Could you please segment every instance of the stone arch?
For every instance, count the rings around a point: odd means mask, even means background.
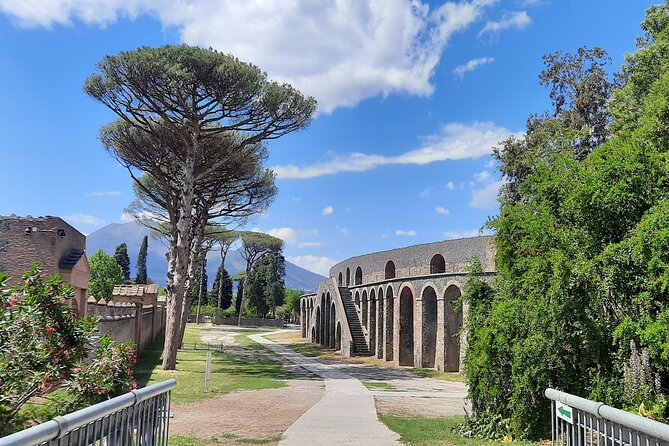
[[[376,328],[377,320],[376,316],[377,312],[376,303],[376,293],[374,289],[370,289],[369,316],[369,322],[368,326],[369,336],[369,349],[370,353],[374,356],[376,349]]]
[[[312,325],[311,330],[311,342],[315,342],[315,329]]]
[[[356,269],[355,274],[355,285],[361,285],[362,283],[362,269],[359,265]]]
[[[377,324],[377,352],[376,354],[377,358],[382,359],[385,345],[384,342],[385,335],[384,331],[385,311],[385,304],[384,299],[383,288],[379,288],[377,296],[378,307]]]
[[[457,302],[461,295],[461,291],[459,287],[455,285],[449,285],[444,292],[444,343],[445,371],[451,372],[455,372],[459,371],[460,361],[460,340],[458,335],[462,326],[463,318],[462,309]]]
[[[394,307],[393,288],[389,285],[386,289],[385,297],[386,315],[386,350],[385,359],[388,361],[392,361],[394,357],[393,347],[394,339]]]
[[[301,303],[300,313],[301,335],[302,338],[305,338],[307,334],[307,324],[306,313],[307,315],[306,306],[306,301],[303,300]]]
[[[394,262],[391,260],[386,263],[385,270],[385,279],[391,279],[396,277],[396,268]]]
[[[437,297],[435,289],[431,286],[426,286],[422,293],[422,346],[422,362],[421,366],[427,368],[435,368],[437,338]]]
[[[337,349],[336,346],[336,341],[335,337],[336,335],[335,331],[336,311],[336,307],[334,302],[331,303],[330,312],[330,331],[329,336],[330,342],[329,347]]]
[[[444,257],[440,254],[435,254],[432,258],[430,262],[430,274],[434,274],[445,273],[445,261]]]
[[[331,301],[329,291],[326,296],[325,303],[323,308],[324,314],[323,335],[323,346],[329,347],[330,341],[330,324],[334,322],[331,320],[330,307]]]
[[[339,272],[338,279],[338,286],[341,287],[343,286],[343,283],[342,272]]]
[[[362,303],[361,301],[362,309],[362,325],[364,325],[367,329],[368,325],[368,301],[367,290],[363,290],[362,295]]]
[[[360,309],[361,302],[360,301],[360,295],[359,291],[356,291],[355,294],[354,301],[357,308],[358,309]]]
[[[350,287],[350,277],[351,279],[350,269],[351,268],[347,267],[346,272],[346,287]]]
[[[401,288],[399,295],[399,366],[414,366],[414,320],[415,296],[412,287],[406,286]]]
[[[341,349],[341,324],[337,321],[335,340],[335,350],[340,351]]]
[[[320,328],[321,324],[321,308],[323,308],[319,306],[316,310],[316,331],[315,342],[318,344],[322,343],[321,342],[321,332]]]

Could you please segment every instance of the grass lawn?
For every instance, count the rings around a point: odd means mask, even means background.
[[[461,417],[443,418],[403,417],[384,415],[379,415],[379,419],[391,429],[401,436],[401,441],[407,445],[414,446],[442,446],[446,444],[457,446],[501,446],[507,444],[518,446],[539,446],[539,443],[523,442],[504,443],[495,441],[463,437],[452,430],[465,420]]]
[[[188,436],[170,436],[170,446],[205,446],[221,444],[226,444],[230,440],[234,440],[235,443],[250,444],[265,444],[279,442],[280,437],[266,439],[246,438],[237,436],[233,434],[223,434],[219,436],[206,439],[200,439],[196,437]]]
[[[143,352],[135,368],[135,375],[139,385],[144,386],[168,379],[173,378],[177,379],[177,386],[172,392],[173,403],[190,402],[239,390],[251,390],[277,388],[285,386],[281,380],[291,378],[288,374],[283,371],[281,365],[264,354],[254,354],[237,358],[225,353],[212,351],[210,391],[205,394],[204,387],[206,351],[179,351],[177,357],[177,370],[165,371],[160,368],[163,342],[163,338],[159,338]],[[189,343],[200,340],[200,328],[189,324],[184,339]]]
[[[367,389],[371,390],[394,391],[404,391],[401,389],[396,386],[389,384],[385,382],[377,381],[372,381],[362,380],[361,382]]]
[[[460,373],[452,372],[444,372],[432,369],[424,368],[406,368],[405,371],[414,375],[421,377],[427,377],[441,380],[448,381],[464,382],[464,379]]]

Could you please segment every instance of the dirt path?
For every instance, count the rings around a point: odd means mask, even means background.
[[[313,405],[320,400],[324,392],[324,386],[321,379],[315,379],[314,375],[288,362],[281,361],[286,372],[296,375],[296,379],[284,380],[287,386],[279,389],[249,390],[239,391],[191,403],[173,404],[172,409],[174,416],[170,423],[170,435],[193,436],[216,445],[232,446],[254,444],[277,445],[282,433]],[[234,337],[244,332],[234,327],[206,329],[202,331],[202,341],[214,344],[223,344],[223,351],[236,357],[247,358],[259,354],[258,350],[245,347],[238,344]]]
[[[219,444],[229,445],[248,444],[249,439],[266,440],[261,444],[276,445],[282,433],[291,425],[307,410],[320,399],[324,391],[322,382],[315,380],[301,380],[287,380],[287,387],[276,389],[249,391],[240,391],[225,395],[192,403],[181,404],[173,406],[174,418],[170,424],[170,435],[193,436],[204,439],[216,438]]]

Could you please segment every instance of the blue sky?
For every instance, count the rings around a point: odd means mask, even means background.
[[[133,199],[130,177],[102,148],[97,138],[99,128],[115,118],[111,112],[82,93],[82,85],[103,56],[144,46],[184,43],[215,48],[260,66],[274,79],[289,82],[319,100],[319,112],[308,129],[271,142],[268,166],[276,169],[279,194],[268,212],[246,226],[275,234],[286,240],[285,255],[293,262],[324,275],[334,262],[359,254],[449,238],[476,235],[487,219],[497,213],[496,194],[500,181],[490,156],[492,146],[504,137],[522,132],[527,115],[548,108],[547,93],[538,83],[542,55],[559,50],[574,51],[581,46],[606,48],[612,59],[612,72],[624,62],[624,54],[632,52],[645,9],[658,1],[592,0],[476,0],[453,2],[414,0],[216,0],[48,0],[0,0],[0,166],[0,215],[59,215],[86,234],[107,224],[126,221],[122,211]]]

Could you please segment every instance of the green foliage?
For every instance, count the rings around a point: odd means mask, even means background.
[[[249,309],[259,317],[266,317],[270,312],[273,317],[277,307],[283,304],[284,298],[284,290],[285,260],[280,250],[275,249],[264,255],[260,260],[258,260],[255,264],[246,284],[249,299],[248,303]]]
[[[232,281],[222,262],[218,269],[212,289],[209,293],[208,301],[210,305],[217,307],[224,310],[228,308],[232,303],[233,292],[232,291]]]
[[[669,188],[669,64],[663,55],[669,46],[669,6],[651,7],[643,27],[647,34],[641,41],[641,49],[629,58],[611,104],[616,133],[586,156],[577,156],[571,148],[580,143],[580,130],[565,120],[531,129],[525,138],[544,137],[511,144],[506,142],[497,154],[502,172],[523,172],[511,177],[513,187],[502,194],[500,216],[489,223],[497,233],[497,279],[485,284],[474,274],[468,279],[463,298],[469,302],[468,325],[468,346],[464,365],[474,412],[468,426],[486,426],[486,435],[499,436],[505,430],[496,428],[503,419],[514,438],[546,438],[550,426],[549,405],[542,392],[548,386],[661,418],[666,416],[664,398],[660,391],[669,384]],[[633,344],[647,356],[647,370],[657,373],[658,380],[624,380],[630,373]],[[651,385],[654,392],[638,391]]]
[[[73,292],[69,285],[63,284],[61,276],[51,276],[47,279],[43,279],[39,265],[34,265],[32,269],[24,275],[22,284],[12,289],[0,291],[0,344],[2,348],[0,359],[0,434],[12,430],[25,420],[27,414],[18,412],[30,398],[47,394],[60,386],[57,407],[46,408],[46,413],[61,413],[111,397],[128,390],[133,384],[131,366],[134,359],[134,350],[130,344],[117,344],[105,337],[101,340],[97,349],[93,354],[89,351],[97,325],[92,318],[78,318],[76,311],[69,303]],[[0,274],[0,290],[6,277]]]
[[[208,287],[208,278],[206,270],[207,264],[206,256],[203,256],[202,264],[196,273],[194,283],[191,289],[191,298],[190,300],[191,306],[206,305],[208,304],[208,295],[207,291]]]
[[[114,258],[107,255],[102,250],[98,250],[89,258],[91,274],[89,282],[89,293],[98,300],[103,299],[107,301],[111,299],[114,286],[124,282],[123,272],[121,268]]]
[[[144,236],[139,251],[137,261],[137,275],[134,283],[141,284],[146,284],[148,279],[147,272],[146,262],[148,245],[148,236]]]
[[[121,268],[124,278],[124,283],[130,283],[130,260],[128,255],[126,243],[122,243],[116,247],[115,251],[114,258]]]

